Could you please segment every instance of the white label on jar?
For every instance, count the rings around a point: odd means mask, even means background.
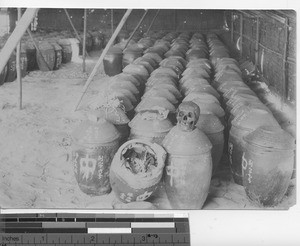
[[[180,185],[184,185],[185,183],[184,177],[185,173],[186,166],[179,162],[178,164],[176,161],[172,160],[170,165],[166,167],[167,175],[171,176],[170,177],[170,186],[173,186],[174,178],[176,178],[176,180]]]
[[[98,168],[99,166],[98,175],[99,179],[101,179],[103,175],[103,166],[104,160],[103,156],[99,156],[98,159]]]
[[[253,166],[253,162],[250,158],[248,161],[245,157],[245,152],[243,152],[242,161],[242,176],[243,178],[245,174],[245,170],[249,169],[247,176],[248,176],[248,180],[249,184],[252,182],[252,178]]]
[[[121,193],[120,196],[121,199],[126,201],[127,202],[131,202],[132,201],[133,193],[129,193],[125,194],[126,193]]]
[[[153,192],[151,191],[152,192],[145,191],[145,193],[141,195],[139,195],[136,199],[136,201],[143,201],[149,198]]]
[[[88,180],[93,174],[95,170],[97,161],[94,159],[89,157],[88,153],[85,158],[81,158],[80,161],[80,170],[83,175],[82,179]]]

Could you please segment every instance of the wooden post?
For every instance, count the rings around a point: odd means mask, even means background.
[[[16,61],[17,79],[19,86],[19,108],[21,111],[22,107],[22,78],[20,62],[21,45],[21,41],[20,41],[17,46]],[[21,8],[19,8],[17,9],[18,13],[18,22],[20,21],[21,17]],[[17,24],[16,25],[17,27]]]
[[[83,73],[87,72],[86,71],[86,40],[87,24],[87,9],[84,9],[84,29],[83,44],[83,60],[82,65]]]
[[[115,31],[104,49],[100,57],[92,71],[88,79],[85,84],[81,95],[76,104],[75,111],[76,111],[80,103],[90,84],[98,69],[102,63],[105,56],[108,50],[113,43],[115,39],[119,33],[126,21],[132,11],[132,9],[128,9],[124,15]]]
[[[113,16],[114,13],[112,8],[111,10],[111,35],[113,35],[114,31],[114,14]]]
[[[147,35],[148,33],[149,32],[151,28],[154,23],[154,22],[156,19],[160,11],[160,9],[158,9],[155,16],[154,17],[149,26],[146,32]]]
[[[12,33],[6,42],[0,53],[0,58],[1,56],[0,63],[0,72],[3,70],[7,63],[12,53],[16,46],[19,42],[26,30],[35,16],[38,10],[37,8],[27,8],[25,12],[20,20]]]
[[[258,16],[256,19],[256,36],[255,51],[255,67],[259,66],[258,65],[259,55],[259,39],[260,19]]]
[[[241,13],[240,18],[240,55],[242,58],[243,54],[243,16]]]
[[[129,43],[132,38],[139,27],[143,21],[145,17],[148,12],[148,10],[146,10],[141,19],[130,36],[125,45],[124,50],[125,50]]]
[[[231,43],[233,43],[234,39],[234,26],[233,17],[233,13],[231,10]]]
[[[283,53],[283,92],[284,100],[286,100],[289,98],[289,94],[288,90],[289,84],[287,70],[287,59],[289,35],[289,21],[287,17],[285,19],[285,39]]]

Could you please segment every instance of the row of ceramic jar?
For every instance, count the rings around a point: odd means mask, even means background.
[[[187,63],[182,57],[188,50],[189,35],[170,33],[161,40],[157,40],[155,44],[143,57],[139,58],[124,68],[122,73],[111,78],[107,86],[107,91],[99,97],[106,99],[94,107],[119,127],[126,127],[125,113],[131,118],[130,110],[134,107],[135,116],[129,124],[131,128],[130,138],[137,139],[144,139],[164,145],[169,157],[166,165],[165,184],[169,200],[174,208],[201,208],[207,196],[212,170],[211,151],[211,143],[204,133],[194,127],[199,116],[199,108],[196,104],[188,105],[183,104],[177,115],[177,119],[184,125],[191,120],[190,114],[193,115],[190,129],[184,129],[178,126],[172,127],[175,120],[175,111],[181,98],[181,94],[179,90],[179,79],[183,74],[182,86],[188,77],[195,78],[201,76],[194,72],[203,65],[207,67],[208,61],[199,59],[198,63],[191,61],[189,70],[183,75]],[[128,189],[129,180],[124,180],[127,176],[123,177],[115,166],[123,162],[119,160],[117,164],[113,163],[110,171],[112,176],[110,182],[116,194],[122,201],[127,202],[141,199],[140,196],[147,198],[147,194],[151,194],[157,186],[159,179],[155,179],[156,184],[152,183],[149,187],[142,186],[139,190],[136,186],[134,191]],[[86,182],[87,174],[82,174],[80,170],[86,171],[86,168],[75,162],[77,179],[81,189],[87,192],[80,183]],[[133,82],[133,77],[140,81],[145,87],[145,92],[140,103],[136,105],[143,90],[137,82]],[[208,129],[211,121],[204,117],[199,125]],[[154,50],[165,53],[168,57],[162,60],[158,52],[154,52]],[[201,85],[200,83],[197,98],[201,98]],[[209,91],[208,81],[203,89]],[[155,62],[161,66],[154,70]],[[189,89],[188,83],[181,88]],[[126,141],[126,130],[122,141]],[[171,139],[180,137],[178,142]],[[204,69],[206,75],[210,71]],[[186,91],[185,96],[192,92]],[[207,94],[202,89],[202,95]],[[209,116],[214,116],[210,110]],[[79,132],[86,132],[82,128]],[[173,54],[182,54],[177,57]],[[136,181],[140,176],[135,176]],[[133,143],[126,142],[125,145]],[[124,168],[123,173],[127,173]],[[201,182],[197,181],[201,177]]]
[[[162,59],[160,55],[156,52],[151,52],[154,50],[164,53],[169,49],[166,43],[170,42],[175,37],[171,32],[154,44],[153,50],[148,50],[143,56],[136,59],[130,64],[123,68],[123,72],[111,77],[94,104],[90,106],[96,110],[96,114],[87,121],[83,122],[73,133],[73,162],[75,175],[80,188],[84,192],[91,195],[102,195],[111,192],[111,183],[117,183],[114,189],[121,200],[127,202],[139,200],[139,196],[143,195],[147,190],[148,194],[152,188],[155,189],[159,181],[147,187],[142,186],[133,190],[131,187],[131,192],[125,190],[129,188],[125,181],[119,182],[122,178],[116,170],[113,180],[109,179],[111,167],[111,163],[120,145],[128,140],[129,132],[128,123],[134,116],[136,107],[140,100],[146,86],[147,79],[153,70],[157,68]],[[104,116],[105,120],[99,120],[98,115]],[[162,173],[162,169],[157,175],[161,177]],[[122,188],[126,189],[123,191],[119,190]],[[135,176],[135,181],[139,178]],[[89,166],[88,163],[94,163]],[[117,186],[121,183],[121,187]]]
[[[166,142],[170,142],[174,135],[178,136],[182,133],[181,143],[176,148],[168,143],[165,146],[172,160],[176,160],[176,154],[183,167],[192,170],[193,175],[187,174],[181,170],[181,174],[174,178],[175,173],[167,172],[171,175],[165,175],[165,182],[168,196],[171,203],[174,208],[201,208],[207,196],[211,175],[211,155],[214,168],[219,163],[223,150],[224,141],[223,132],[224,127],[221,122],[215,114],[222,118],[224,114],[218,100],[219,94],[209,84],[211,73],[210,68],[210,63],[207,59],[195,57],[191,58],[188,64],[184,59],[184,51],[188,52],[189,46],[188,44],[189,36],[185,34],[181,35],[172,42],[170,50],[164,54],[181,54],[177,56],[170,56],[160,62],[160,67],[152,73],[146,84],[145,94],[142,96],[142,100],[135,109],[136,116],[129,124],[131,129],[130,138],[143,139],[161,144],[167,134],[171,136],[167,138]],[[194,101],[201,109],[201,116],[196,126],[205,133],[193,129],[192,134],[184,133],[175,127],[173,132],[168,134],[176,120],[175,113],[178,103],[181,99],[181,94],[187,96],[184,101]],[[203,189],[198,187],[194,189],[194,193],[189,196],[182,197],[182,194],[189,194],[190,186],[201,176],[203,180],[199,184]],[[195,33],[189,42],[192,47],[199,34]],[[173,169],[173,161],[166,163],[166,169]],[[190,107],[191,112],[194,116],[194,124],[199,116],[193,112],[193,107]],[[189,162],[189,165],[185,166],[184,160]],[[179,115],[184,114],[184,110],[181,110]],[[173,134],[177,129],[180,134]],[[123,70],[128,72],[127,67]],[[181,192],[174,192],[174,189]],[[192,161],[188,159],[192,156]],[[186,145],[188,149],[184,148]],[[183,180],[185,184],[182,185]]]
[[[208,38],[208,43],[210,47],[211,53],[216,55],[217,59],[214,59],[214,63],[215,75],[213,85],[222,96],[222,104],[225,109],[227,124],[227,130],[225,134],[228,138],[228,152],[231,170],[234,181],[238,184],[244,186],[247,196],[258,205],[271,206],[277,205],[282,199],[287,190],[293,169],[294,153],[295,144],[293,138],[286,132],[282,129],[267,106],[262,103],[257,96],[243,81],[241,71],[236,60],[228,57],[228,50],[216,36],[212,36]]]
[[[159,63],[160,67],[154,70],[150,75],[146,83],[145,92],[140,103],[135,108],[135,116],[129,124],[130,128],[130,134],[129,138],[133,141],[140,139],[146,140],[157,143],[163,147],[167,153],[167,160],[164,168],[165,172],[163,179],[166,192],[171,205],[175,209],[191,208],[193,209],[202,207],[207,196],[212,173],[211,143],[207,136],[195,126],[199,116],[199,107],[195,103],[187,102],[179,105],[177,110],[178,103],[182,100],[179,85],[195,75],[201,76],[192,72],[197,70],[200,66],[192,66],[186,71],[187,61],[183,58],[189,49],[189,35],[185,33],[179,35],[173,41],[170,46],[169,41],[164,43],[170,49],[164,54],[166,58]],[[139,197],[135,192],[128,192],[128,184],[133,181],[127,180],[116,167],[122,165],[113,162],[111,169],[112,177],[111,181],[112,187],[118,198],[125,202],[131,201]],[[140,195],[147,194],[150,196],[154,191],[153,183],[148,187],[143,187]],[[189,89],[188,83],[183,88]],[[123,71],[128,71],[126,68],[132,65],[128,65]],[[192,91],[186,91],[186,96]],[[172,126],[176,121],[178,122],[176,126]],[[138,175],[131,178],[137,179]],[[158,182],[159,178],[154,181]],[[202,123],[206,121],[202,119]],[[200,123],[199,126],[204,125]]]

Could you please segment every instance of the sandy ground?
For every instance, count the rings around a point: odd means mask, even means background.
[[[23,109],[19,111],[18,104],[19,87],[17,82],[7,83],[0,87],[0,208],[75,208],[112,209],[112,204],[116,201],[113,192],[108,195],[91,197],[80,190],[74,176],[70,156],[72,142],[70,134],[85,116],[87,109],[87,104],[91,98],[95,97],[101,86],[100,82],[93,82],[78,111],[74,112],[75,103],[79,96],[88,75],[81,72],[81,64],[71,63],[63,65],[58,71],[50,72],[43,72],[37,71],[29,73],[23,80]],[[232,181],[226,159],[224,156],[219,172],[212,180],[209,195],[203,209],[260,209],[249,202],[242,187]],[[295,205],[295,180],[293,180],[283,201],[275,209],[283,209]],[[160,209],[167,209],[171,208],[163,189],[160,189],[150,201]],[[98,56],[89,57],[87,65],[87,74],[91,71]],[[96,77],[102,81],[107,80],[102,67]]]

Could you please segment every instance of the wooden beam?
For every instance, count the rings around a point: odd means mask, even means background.
[[[86,42],[87,26],[87,9],[84,9],[84,26],[83,47],[83,53],[82,51],[83,57],[82,65],[83,73],[87,72],[86,71]]]
[[[148,10],[146,10],[141,19],[130,36],[127,41],[124,48],[125,50],[128,45],[130,41],[134,35],[138,28],[139,28],[145,17],[148,12]]]
[[[260,24],[260,19],[258,16],[256,19],[256,33],[255,48],[255,67],[259,66],[258,65],[259,55],[259,40],[260,36],[259,38]]]
[[[129,16],[132,11],[132,9],[128,9],[124,15],[114,33],[107,44],[102,53],[100,57],[92,71],[88,79],[85,84],[81,95],[76,104],[75,111],[76,111],[80,103],[90,84],[98,69],[102,63],[105,56],[108,50],[113,43]]]
[[[35,8],[27,8],[25,12],[20,20],[12,33],[6,42],[0,53],[0,58],[1,56],[0,63],[0,72],[3,70],[16,46],[18,44],[26,30],[35,16],[39,9]]]
[[[20,62],[21,45],[21,41],[20,41],[17,46],[16,59],[16,63],[17,79],[19,86],[19,108],[21,111],[22,107],[22,78]],[[17,9],[18,13],[18,22],[20,21],[21,17],[21,8],[19,8]]]
[[[148,33],[149,32],[151,28],[154,23],[154,22],[156,19],[160,11],[160,9],[158,9],[156,13],[149,26],[146,32],[147,35]]]
[[[289,22],[289,20],[286,16],[285,21],[285,27],[284,25],[285,30],[284,35],[285,35],[283,53],[283,92],[284,100],[288,100],[289,98],[289,90],[288,92],[289,87],[289,83],[287,71],[287,61],[289,38],[289,26],[288,28]]]
[[[243,54],[243,14],[240,14],[240,55],[242,58]]]

